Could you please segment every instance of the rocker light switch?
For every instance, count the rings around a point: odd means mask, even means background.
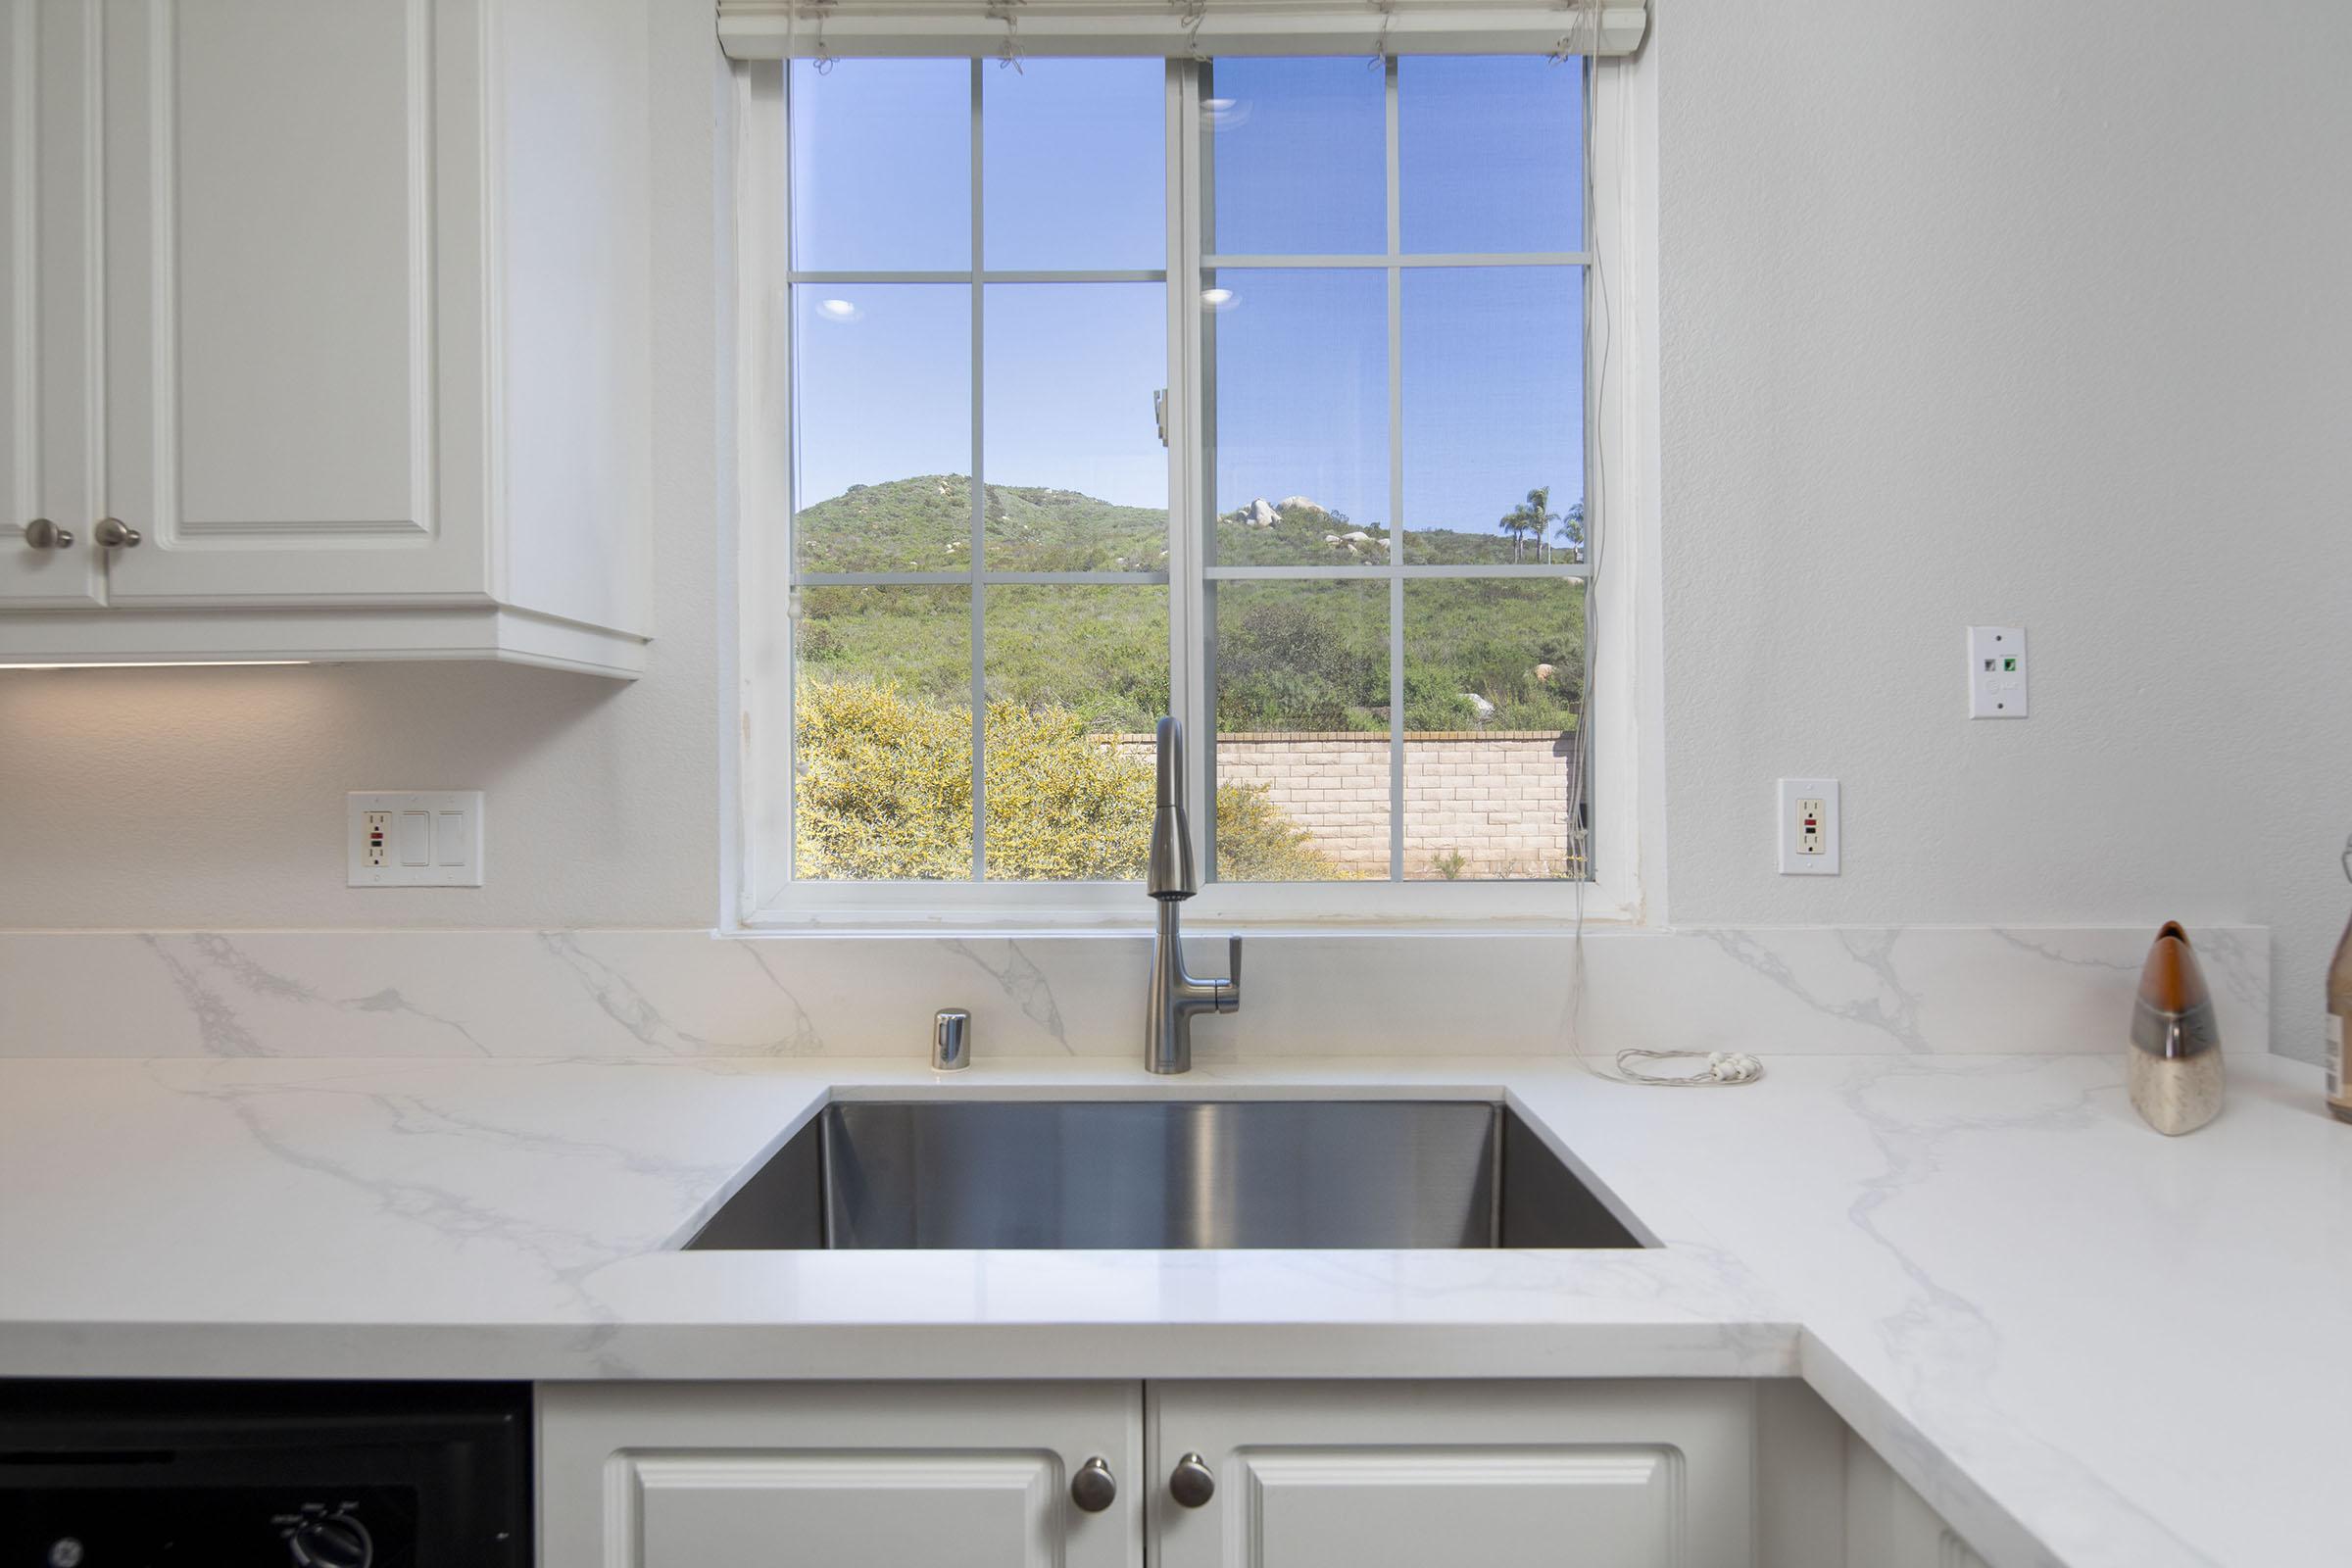
[[[483,885],[483,792],[351,792],[347,797],[347,885],[354,887],[477,887]]]

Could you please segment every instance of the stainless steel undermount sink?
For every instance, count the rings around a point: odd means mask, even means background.
[[[685,1245],[690,1250],[932,1249],[1625,1249],[1644,1244],[1518,1114],[1484,1101],[851,1102],[831,1104],[759,1167]]]

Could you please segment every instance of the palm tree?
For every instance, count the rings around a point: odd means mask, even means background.
[[[1547,541],[1551,525],[1561,519],[1548,510],[1549,487],[1539,487],[1528,492],[1524,503],[1499,519],[1498,528],[1511,535],[1514,545],[1513,564],[1522,562],[1524,541],[1531,535],[1544,551],[1544,559],[1547,561]]]
[[[1572,561],[1583,562],[1586,552],[1586,504],[1579,500],[1558,520],[1557,539]]]

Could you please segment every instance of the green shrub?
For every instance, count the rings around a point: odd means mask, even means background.
[[[797,874],[824,879],[938,879],[969,876],[971,830],[970,728],[968,715],[943,706],[908,700],[893,686],[857,682],[804,681],[796,694],[799,767],[795,785]]]
[[[906,696],[894,685],[855,680],[805,680],[797,691],[799,772],[796,784],[796,861],[800,877],[835,880],[963,879],[970,874],[972,813],[969,710]],[[1152,769],[1142,760],[1123,756],[1066,709],[994,702],[986,714],[989,874],[1006,880],[1137,880],[1143,873],[1152,804]],[[1219,876],[1248,880],[1327,879],[1340,874],[1334,862],[1312,848],[1308,833],[1269,804],[1264,787],[1229,785],[1218,790]]]
[[[1323,881],[1350,876],[1335,860],[1313,847],[1311,833],[1273,805],[1266,785],[1224,784],[1218,788],[1216,848],[1219,878],[1234,881]]]

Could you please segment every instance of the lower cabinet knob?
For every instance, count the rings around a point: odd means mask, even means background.
[[[73,546],[75,537],[71,530],[60,527],[49,518],[34,518],[24,526],[23,533],[28,547],[37,550],[62,550]]]
[[[143,536],[139,530],[129,527],[117,518],[105,517],[96,522],[93,532],[94,541],[103,548],[135,548],[142,542]]]
[[[1207,1503],[1215,1494],[1215,1478],[1198,1451],[1185,1453],[1179,1460],[1169,1478],[1169,1494],[1179,1505],[1189,1508],[1198,1508]]]
[[[1115,1478],[1104,1459],[1098,1456],[1086,1461],[1073,1477],[1070,1490],[1072,1501],[1079,1509],[1091,1513],[1101,1513],[1111,1506],[1117,1494]]]

